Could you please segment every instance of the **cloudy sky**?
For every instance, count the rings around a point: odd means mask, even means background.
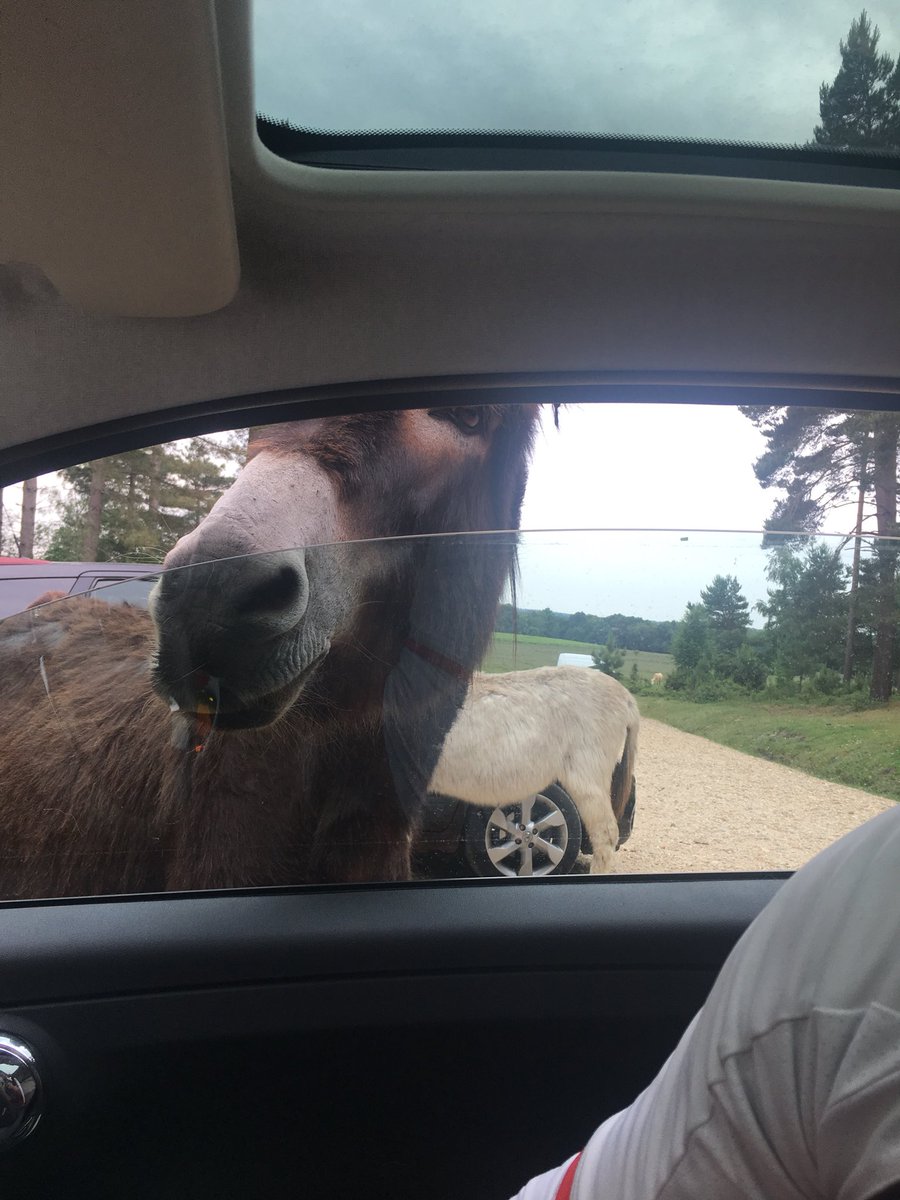
[[[832,80],[839,65],[838,43],[861,8],[860,0],[621,0],[614,4],[592,0],[440,0],[255,0],[256,104],[261,111],[318,129],[494,129],[593,132],[793,143],[808,140],[818,119],[818,85]],[[895,55],[900,46],[900,9],[882,0],[866,4],[882,35],[881,48]]]
[[[523,530],[582,530],[559,536],[526,533],[521,554],[522,582],[518,602],[524,607],[550,607],[556,611],[619,612],[655,619],[677,619],[717,573],[736,575],[752,605],[766,597],[766,555],[760,547],[760,532],[777,496],[759,486],[752,467],[766,445],[759,431],[735,408],[726,406],[597,404],[566,407],[561,411],[559,431],[546,412],[531,469],[522,518]],[[853,523],[853,514],[838,510],[825,526],[828,532],[842,536]]]

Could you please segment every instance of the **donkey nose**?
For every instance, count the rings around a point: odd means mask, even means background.
[[[284,563],[261,573],[262,578],[252,579],[234,599],[235,610],[240,616],[265,618],[294,611],[301,607],[304,612],[308,599],[308,586],[305,573],[295,565]]]
[[[302,554],[292,552],[287,554],[264,555],[241,562],[233,577],[230,604],[242,627],[262,636],[269,636],[284,632],[294,627],[304,617],[309,601],[309,583]]]
[[[289,631],[304,619],[310,599],[310,587],[303,550],[299,550],[215,559],[206,546],[195,548],[178,544],[165,560],[165,570],[154,605],[157,620],[165,631],[170,618],[187,623],[191,631],[218,629],[220,636],[230,637],[239,635],[256,639],[267,639]]]

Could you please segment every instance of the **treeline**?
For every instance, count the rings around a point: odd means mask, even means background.
[[[16,528],[7,518],[2,529],[2,551],[24,557],[38,556],[57,561],[115,561],[160,562],[181,536],[196,526],[231,483],[247,455],[247,430],[211,438],[201,437],[149,447],[81,464],[60,472],[64,487],[63,495],[44,502],[44,520],[37,519],[41,507],[37,480],[25,481],[21,517]]]
[[[701,701],[725,698],[737,691],[754,692],[773,691],[783,695],[857,693],[884,700],[873,688],[878,664],[881,612],[879,564],[873,557],[860,563],[856,585],[841,557],[841,547],[811,540],[801,550],[786,544],[771,549],[767,573],[770,583],[766,600],[755,606],[766,620],[763,630],[749,629],[749,606],[736,577],[717,575],[697,602],[689,603],[672,644],[675,670],[667,677],[666,686]],[[893,688],[900,665],[900,652],[894,643],[888,685]]]
[[[509,604],[501,604],[495,628],[499,632],[548,637],[598,645],[617,645],[631,650],[670,653],[672,640],[679,623],[675,621],[655,621],[616,613],[602,617],[579,611],[573,614],[557,613],[547,608],[541,610],[515,609]]]

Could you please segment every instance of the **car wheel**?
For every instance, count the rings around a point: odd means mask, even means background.
[[[473,872],[479,876],[529,877],[568,873],[576,863],[581,848],[582,826],[578,810],[568,793],[557,784],[552,784],[521,801],[493,808],[472,808],[467,815],[464,836],[465,856]]]

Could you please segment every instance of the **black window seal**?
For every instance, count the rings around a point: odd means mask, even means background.
[[[515,374],[391,379],[270,391],[222,397],[77,428],[0,450],[0,487],[88,461],[173,440],[250,426],[354,413],[495,403],[628,403],[734,405],[787,405],[844,410],[900,412],[900,380],[889,378],[686,373],[624,372]]]
[[[320,168],[389,171],[614,171],[752,178],[879,188],[900,188],[900,149],[896,152],[645,137],[529,132],[448,131],[444,132],[329,132],[305,128],[261,114],[257,118],[257,135],[269,151],[288,161]]]

